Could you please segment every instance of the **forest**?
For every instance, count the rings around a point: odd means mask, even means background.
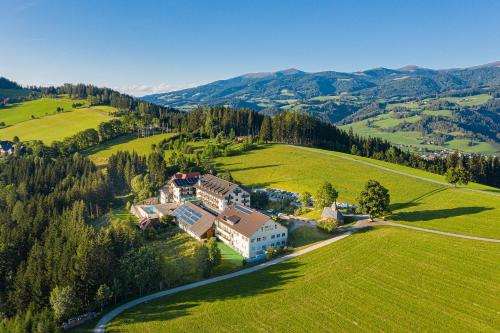
[[[201,138],[215,138],[220,142],[225,138],[246,137],[241,149],[251,149],[254,143],[281,143],[323,148],[364,156],[443,174],[450,168],[462,168],[469,171],[473,181],[500,187],[500,162],[498,158],[475,155],[468,157],[455,153],[446,158],[427,161],[410,152],[402,150],[379,138],[365,138],[343,130],[304,113],[285,111],[271,117],[251,110],[222,107],[199,107],[188,113],[181,112],[138,101],[110,90],[81,85],[39,89],[41,94],[67,94],[92,100],[96,103],[116,106],[122,116],[100,125],[97,129],[85,130],[63,141],[47,146],[40,142],[16,142],[15,154],[0,160],[0,320],[0,332],[55,332],[62,321],[72,315],[100,308],[104,295],[113,295],[114,301],[160,289],[165,285],[176,284],[178,277],[163,266],[159,257],[142,246],[147,236],[132,227],[114,224],[97,229],[91,223],[107,212],[116,196],[131,191],[140,199],[148,197],[173,173],[180,170],[199,170],[205,172],[217,172],[210,160],[217,156],[238,153],[223,145],[209,145],[193,157],[188,157],[180,152],[184,143]],[[134,153],[120,152],[110,157],[106,171],[99,169],[88,159],[80,154],[82,150],[127,133],[132,133],[145,128],[155,128],[180,133],[173,140],[162,142],[149,157],[141,157]],[[214,259],[209,248],[202,247],[197,251],[194,269],[204,276],[210,276]],[[161,151],[174,147],[176,153],[165,159]],[[168,221],[163,227],[168,231]]]

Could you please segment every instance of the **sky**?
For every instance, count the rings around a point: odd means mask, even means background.
[[[398,68],[409,64],[438,69],[473,66],[500,60],[500,0],[451,1],[403,0],[302,1],[284,0],[183,1],[71,0],[52,1],[48,0],[0,0],[0,75],[24,84],[55,85],[66,83],[85,83],[111,87],[136,96],[185,88],[253,72],[265,72],[293,68],[311,72],[330,70],[350,72],[378,67]]]

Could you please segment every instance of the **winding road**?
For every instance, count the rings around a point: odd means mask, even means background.
[[[98,322],[92,333],[104,333],[107,325],[111,321],[117,316],[123,312],[137,305],[180,292],[211,284],[251,273],[296,257],[331,244],[349,236],[353,233],[366,227],[380,225],[398,227],[447,236],[472,240],[477,241],[482,241],[500,243],[500,239],[491,239],[451,233],[400,224],[392,222],[377,220],[374,223],[367,220],[362,220],[355,224],[353,227],[349,228],[342,234],[321,242],[315,244],[303,249],[284,256],[263,263],[252,267],[228,274],[219,276],[174,288],[158,292],[130,301],[114,309],[103,316]]]
[[[394,173],[410,177],[428,182],[445,186],[450,187],[455,187],[455,186],[445,182],[434,180],[420,176],[414,175],[401,171],[393,169],[361,160],[338,154],[331,152],[321,151],[311,148],[299,146],[289,145],[291,147],[319,154],[336,157],[347,160],[366,165]],[[491,191],[480,190],[462,186],[456,186],[456,188],[462,189],[484,194],[496,196],[500,197],[500,193],[490,192]]]
[[[342,234],[287,255],[271,260],[258,265],[235,272],[200,281],[174,288],[158,292],[133,300],[117,307],[103,316],[99,321],[93,331],[95,333],[104,333],[106,328],[107,324],[117,316],[126,310],[131,308],[139,304],[177,293],[183,291],[192,289],[232,278],[248,274],[268,267],[296,257],[336,242],[351,235],[356,230],[349,230]]]

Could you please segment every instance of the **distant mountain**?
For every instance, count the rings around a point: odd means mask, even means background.
[[[406,66],[398,69],[377,68],[359,72],[349,73],[330,71],[311,73],[305,72],[295,69],[290,69],[274,72],[252,73],[183,90],[146,96],[142,99],[158,104],[177,107],[184,107],[200,105],[241,105],[259,110],[265,110],[271,112],[283,106],[283,101],[296,100],[306,100],[321,96],[332,96],[347,95],[358,96],[365,99],[391,99],[405,97],[417,97],[430,96],[452,90],[457,90],[487,86],[500,86],[500,61],[489,64],[461,69],[434,70],[413,65]]]

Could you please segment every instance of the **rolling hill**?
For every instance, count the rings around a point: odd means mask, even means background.
[[[379,136],[397,144],[416,149],[432,150],[457,149],[466,152],[496,154],[500,152],[500,127],[500,61],[489,64],[461,69],[434,70],[415,66],[407,66],[397,69],[378,68],[354,73],[345,73],[330,71],[309,73],[294,69],[273,72],[248,74],[184,90],[146,96],[142,99],[155,103],[188,110],[199,105],[224,105],[240,108],[247,108],[271,115],[287,110],[306,112],[326,121],[349,127],[361,135]],[[405,126],[409,116],[415,116],[412,126]],[[417,109],[404,103],[420,103]],[[381,127],[379,121],[389,118],[396,120],[386,121]],[[445,102],[449,103],[449,108],[442,107]],[[472,102],[464,102],[460,100],[468,99]]]

